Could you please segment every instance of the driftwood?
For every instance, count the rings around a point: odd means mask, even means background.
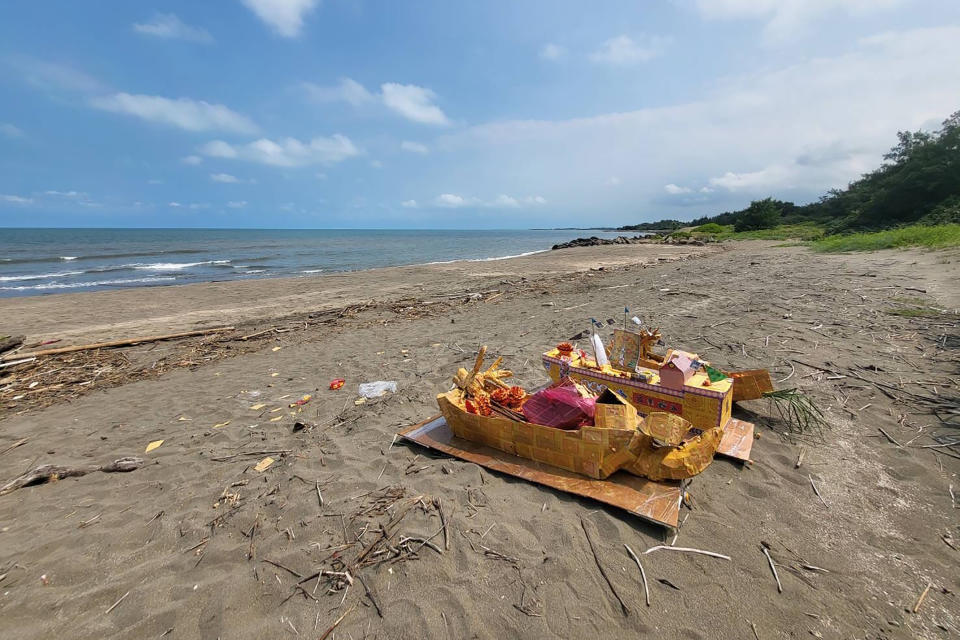
[[[105,465],[90,465],[83,467],[70,467],[58,465],[42,465],[21,475],[4,485],[0,489],[0,496],[7,494],[24,487],[45,483],[69,477],[79,477],[96,471],[107,472],[128,472],[136,469],[143,465],[144,460],[136,457],[125,457]]]
[[[56,348],[5,356],[0,356],[0,361],[15,358],[25,358],[45,356],[104,348],[127,346],[170,339],[211,334],[234,330],[233,326],[224,327],[142,337],[88,344]]]
[[[616,590],[607,573],[601,563],[597,552],[584,520],[581,515],[581,525],[597,566],[602,576],[613,594],[619,603],[624,616],[628,616],[630,612],[629,608]]]

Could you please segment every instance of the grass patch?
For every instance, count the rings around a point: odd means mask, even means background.
[[[814,242],[813,247],[815,251],[826,252],[869,251],[894,248],[920,247],[933,249],[960,246],[960,224],[945,224],[931,226],[913,225],[890,230],[830,236]]]
[[[768,229],[737,232],[731,231],[715,234],[717,240],[750,240],[754,239],[773,240],[793,240],[808,241],[823,238],[825,232],[821,226],[813,222],[783,225]]]
[[[886,314],[907,318],[932,318],[940,316],[944,311],[933,306],[930,301],[924,299],[919,297],[895,297],[890,300],[893,304],[900,305],[899,307],[885,311]]]

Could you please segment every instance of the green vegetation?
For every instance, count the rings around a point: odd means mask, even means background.
[[[687,226],[690,223],[667,219],[654,222],[650,222],[624,226],[617,228],[618,231],[667,231],[680,229]]]
[[[960,246],[960,224],[946,224],[931,226],[917,224],[885,231],[853,233],[826,237],[813,243],[814,250],[824,252],[865,251],[893,248],[911,247],[942,248],[953,246]]]
[[[849,184],[846,189],[831,190],[816,202],[804,205],[768,198],[752,202],[746,209],[698,218],[686,224],[672,219],[623,227],[623,230],[675,229],[693,225],[693,234],[709,234],[718,239],[760,238],[816,240],[814,247],[821,251],[869,250],[910,246],[935,248],[960,245],[960,125],[960,110],[950,116],[937,131],[898,132],[898,142],[885,157],[880,167]]]
[[[897,308],[886,310],[887,315],[892,315],[909,318],[931,318],[939,316],[944,311],[932,306],[930,302],[922,298],[897,297],[890,300],[895,304],[900,305]]]

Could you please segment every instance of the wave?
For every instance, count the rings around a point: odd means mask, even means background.
[[[80,275],[86,272],[83,271],[69,271],[65,272],[11,276],[0,276],[0,282],[5,282],[42,279],[62,277],[67,277],[75,275]]]
[[[197,266],[208,265],[220,266],[227,265],[232,261],[229,260],[213,260],[187,263],[162,263],[140,264],[122,265],[126,268],[131,268],[139,270],[168,271],[176,271]]]
[[[0,261],[10,264],[45,262],[57,262],[65,260],[74,260],[85,261],[118,258],[147,257],[169,255],[195,254],[208,252],[207,249],[174,249],[170,250],[149,251],[139,252],[107,253],[76,256],[41,256],[26,258],[6,258],[0,259]]]
[[[264,273],[267,270],[263,269],[254,269],[246,271],[238,272],[243,275]]]
[[[130,285],[136,285],[177,280],[172,276],[155,277],[128,279],[120,279],[96,281],[71,283],[63,283],[53,282],[34,285],[25,285],[5,287],[0,287],[0,290],[15,291],[68,289],[87,288],[101,286]]]
[[[78,259],[78,257],[76,256],[62,256],[61,255],[60,260],[65,261],[72,261]]]
[[[514,258],[524,257],[541,253],[549,252],[551,249],[545,249],[541,250],[537,250],[516,254],[484,258],[446,260],[442,261],[435,261],[424,263],[412,266],[418,266],[444,264],[450,264],[460,262],[483,262],[504,260]]]
[[[307,270],[303,270],[299,273],[308,274],[313,274],[323,272],[323,269],[309,269]]]

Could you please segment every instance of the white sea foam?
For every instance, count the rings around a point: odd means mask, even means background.
[[[66,261],[70,261],[78,259],[77,258],[77,256],[62,256],[61,255],[60,260]]]
[[[42,279],[64,277],[83,274],[83,271],[69,271],[63,272],[41,274],[36,274],[13,276],[0,276],[0,282],[5,282]]]
[[[25,285],[18,286],[0,287],[0,290],[20,291],[35,290],[47,290],[68,289],[85,288],[101,286],[142,284],[177,280],[172,276],[161,276],[157,277],[92,281],[88,282],[66,283],[52,282],[29,286]]]
[[[263,269],[255,269],[253,270],[249,270],[241,272],[239,273],[244,274],[256,274],[263,273],[267,270]]]
[[[459,262],[481,262],[496,261],[529,256],[550,251],[549,249],[525,252],[518,254],[485,258],[467,259],[459,259],[440,261],[434,261],[425,263],[421,263],[421,265],[451,264]]]
[[[311,269],[307,270],[302,270],[301,273],[306,274],[312,274],[319,273],[323,271],[323,269]]]
[[[230,260],[216,260],[212,261],[207,261],[184,263],[155,263],[143,264],[137,263],[124,266],[140,270],[165,271],[176,271],[186,269],[197,266],[216,264],[218,265],[230,263]]]

